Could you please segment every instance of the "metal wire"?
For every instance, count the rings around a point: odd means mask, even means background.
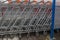
[[[14,5],[16,4],[12,5],[14,4],[10,5],[12,4],[7,5],[9,4],[5,4],[0,7],[7,7],[7,8],[4,12],[3,16],[1,16],[2,18],[0,24],[1,24],[0,29],[3,31],[6,31],[4,32],[0,32],[5,34],[9,34],[12,33],[10,34],[14,33],[12,34],[17,33],[26,33],[31,32],[42,31],[46,30],[46,31],[50,29],[51,24],[51,11],[50,11],[51,9],[51,5],[49,6],[45,5],[47,4],[41,5],[37,4],[35,5],[31,4],[33,5],[30,4],[26,5],[20,5],[22,4]],[[45,10],[49,10],[50,12],[49,12]],[[2,12],[2,11],[1,10],[1,12]],[[4,29],[5,30],[3,30],[3,29]]]

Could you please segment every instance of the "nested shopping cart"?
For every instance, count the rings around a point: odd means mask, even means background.
[[[34,32],[45,31],[50,30],[51,24],[51,18],[52,14],[51,16],[52,8],[51,6],[53,5],[46,5],[46,3],[45,3],[42,5],[40,5],[40,2],[35,4],[31,4],[34,2],[28,2],[27,4],[23,4],[23,2],[20,4],[1,4],[0,9],[0,15],[1,13],[0,18],[0,34],[8,34],[6,33],[10,34],[21,33],[25,33]],[[2,31],[4,32],[1,32]]]

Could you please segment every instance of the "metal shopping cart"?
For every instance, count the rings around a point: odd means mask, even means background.
[[[43,5],[40,5],[40,2],[35,4],[32,4],[32,2],[28,2],[27,4],[23,4],[23,2],[19,3],[21,4],[12,4],[14,3],[10,4],[1,4],[0,9],[0,15],[1,13],[0,18],[0,34],[11,34],[24,33],[34,32],[45,31],[50,30],[51,22],[51,14],[52,10],[50,9],[52,9],[51,5],[49,5],[47,6],[45,2]],[[2,33],[2,31],[3,31],[3,32]]]

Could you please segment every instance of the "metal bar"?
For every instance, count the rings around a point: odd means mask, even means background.
[[[55,1],[57,0],[53,0],[52,7],[52,19],[51,30],[50,36],[50,40],[53,40],[54,34],[54,25],[55,21],[54,23],[55,15]]]

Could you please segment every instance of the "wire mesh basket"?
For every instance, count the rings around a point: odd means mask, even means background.
[[[51,5],[45,5],[47,4],[41,5],[38,3],[34,5],[30,3],[29,3],[25,5],[19,4],[17,5],[13,4],[9,5],[11,4],[4,4],[1,6],[0,7],[0,15],[1,13],[0,18],[0,34],[8,34],[21,33],[35,32],[44,31],[46,31],[50,29],[51,23],[51,11],[52,13],[51,9]],[[4,32],[1,32],[2,31]]]

